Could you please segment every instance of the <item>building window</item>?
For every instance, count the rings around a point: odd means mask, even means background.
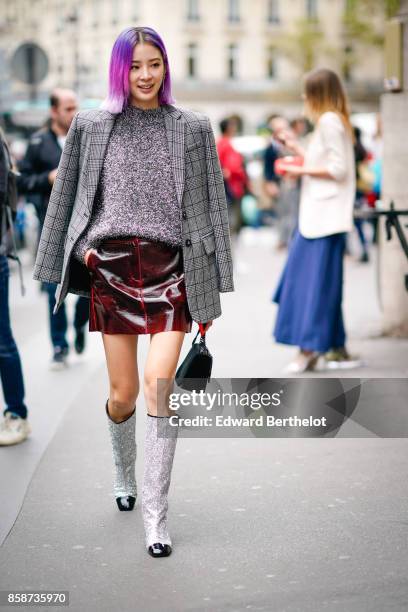
[[[236,44],[230,44],[228,47],[228,78],[233,79],[237,78],[237,60],[238,48]]]
[[[269,79],[273,79],[277,77],[276,51],[275,47],[269,47],[267,51],[267,75]]]
[[[276,24],[280,23],[279,4],[279,0],[268,0],[268,22],[272,24]]]
[[[350,44],[344,47],[343,75],[344,79],[349,84],[352,80],[352,69],[353,61],[352,63],[353,55],[353,48]]]
[[[111,1],[112,15],[112,25],[117,25],[118,23],[121,9],[122,9],[120,0],[113,0]]]
[[[198,0],[187,0],[187,20],[190,21],[199,21],[200,17],[199,16],[199,4]]]
[[[62,16],[63,15],[57,14],[56,27],[56,31],[57,33],[61,33],[63,30],[64,24],[64,20]]]
[[[100,8],[98,5],[98,0],[92,0],[92,26],[96,28],[97,26],[98,28],[99,20],[99,12]]]
[[[132,17],[131,15],[132,20],[137,20],[139,17],[139,0],[132,0]]]
[[[228,21],[231,22],[238,22],[240,21],[239,8],[239,0],[228,0]]]
[[[6,18],[8,23],[13,23],[17,21],[17,7],[15,2],[10,2],[5,6],[6,14]]]
[[[195,78],[197,75],[197,47],[196,43],[190,43],[188,46],[187,69],[187,73],[189,78]]]
[[[317,0],[306,0],[306,18],[312,20],[317,19],[318,14],[317,16],[318,11],[317,6]]]
[[[57,0],[55,8],[56,8],[55,12],[56,18],[56,25],[55,23],[57,33],[61,33],[64,27],[64,22],[63,7],[61,4],[60,0]]]

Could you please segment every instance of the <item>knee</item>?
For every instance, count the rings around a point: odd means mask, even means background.
[[[156,401],[157,393],[157,378],[151,374],[145,373],[144,382],[144,393],[146,401],[148,404],[152,402]]]
[[[147,406],[151,410],[155,407],[154,413],[163,403],[163,406],[167,406],[168,395],[171,390],[173,382],[171,378],[165,380],[163,377],[156,374],[146,373],[144,380],[144,393]]]
[[[138,395],[138,389],[136,385],[132,385],[126,384],[127,385],[112,384],[111,387],[110,400],[110,404],[115,411],[116,412],[123,410],[132,412]]]

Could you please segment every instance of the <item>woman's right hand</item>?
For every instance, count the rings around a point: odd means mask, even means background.
[[[304,149],[303,149],[293,133],[292,130],[281,130],[278,135],[278,140],[288,149],[297,155],[304,157]]]

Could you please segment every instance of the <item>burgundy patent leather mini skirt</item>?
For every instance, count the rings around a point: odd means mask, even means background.
[[[152,334],[164,331],[191,331],[192,320],[187,304],[181,248],[172,246],[159,242],[137,237],[133,238],[117,238],[105,240],[97,249],[93,249],[88,257],[87,264],[91,279],[91,292],[89,330],[102,332],[108,334]]]

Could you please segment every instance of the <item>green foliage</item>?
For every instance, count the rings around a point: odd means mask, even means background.
[[[384,15],[387,20],[395,16],[398,11],[400,7],[400,0],[347,0],[347,4],[346,13],[348,10],[357,11],[359,7],[362,7],[369,12],[380,12]]]
[[[324,35],[320,28],[317,20],[311,20],[303,19],[296,21],[294,31],[289,33],[278,36],[274,36],[273,42],[283,55],[290,59],[301,68],[302,72],[310,71],[314,67],[316,58],[321,50],[324,42]]]
[[[323,54],[336,58],[338,64],[342,74],[346,79],[350,78],[352,68],[358,61],[362,48],[381,48],[384,42],[384,35],[380,24],[393,17],[398,11],[400,7],[400,0],[346,0],[343,21],[342,41],[340,47],[334,47],[327,41],[317,19],[304,19],[296,21],[294,30],[278,36],[274,35],[273,43],[282,55],[287,57],[300,68],[302,72],[308,72],[316,66],[318,57]],[[374,16],[381,19],[374,20]]]

